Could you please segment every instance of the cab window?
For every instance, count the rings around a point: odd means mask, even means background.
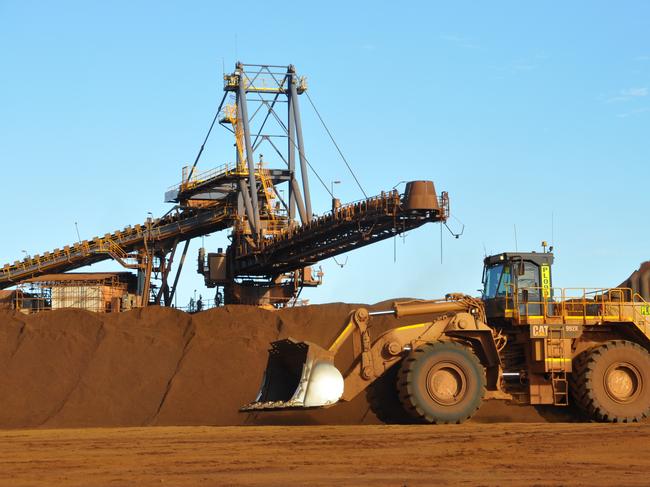
[[[539,268],[537,265],[530,262],[524,262],[524,273],[521,275],[519,275],[517,280],[518,288],[522,289],[527,288],[540,288],[539,272]]]
[[[510,266],[504,266],[497,292],[497,296],[506,296],[508,292],[508,289],[511,283],[511,279]]]
[[[489,298],[502,297],[506,296],[511,279],[510,266],[502,264],[498,264],[487,269],[486,274],[486,278],[484,292],[484,297]]]

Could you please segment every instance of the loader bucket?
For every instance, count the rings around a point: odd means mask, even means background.
[[[272,343],[266,368],[260,389],[255,401],[240,408],[241,412],[324,407],[337,403],[343,392],[343,377],[333,363],[333,353],[328,351],[317,345],[309,342],[298,342],[289,338]]]

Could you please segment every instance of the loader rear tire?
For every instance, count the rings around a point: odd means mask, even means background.
[[[470,347],[454,342],[440,342],[428,343],[414,350],[404,359],[399,372],[398,381],[401,402],[408,413],[422,422],[440,424],[461,423],[472,417],[481,405],[486,389],[485,369]]]
[[[571,378],[571,392],[577,407],[591,419],[602,422],[638,422],[650,414],[650,355],[644,348],[633,342],[618,340],[606,343],[583,353],[574,360],[574,371]]]
[[[407,413],[399,398],[399,392],[397,386],[397,381],[401,363],[397,363],[389,369],[369,386],[367,390],[366,397],[371,410],[380,421],[387,424],[412,424],[417,423],[417,420]]]

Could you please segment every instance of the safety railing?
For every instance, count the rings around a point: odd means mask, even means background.
[[[214,168],[200,172],[195,172],[188,178],[183,177],[183,180],[176,184],[169,187],[168,190],[175,190],[186,191],[195,187],[207,181],[221,177],[226,176],[231,173],[236,169],[236,165],[229,163],[224,164]]]
[[[128,257],[128,254],[115,242],[109,237],[104,238],[99,240],[96,251],[99,252],[105,252],[115,256],[121,259],[124,259]]]
[[[520,323],[537,323],[556,322],[580,324],[594,324],[606,321],[611,322],[650,322],[650,305],[639,295],[629,288],[550,288],[536,287],[516,288],[512,285],[508,285],[506,289],[506,311],[512,313],[513,318]]]
[[[225,104],[222,110],[224,120],[225,118],[229,122],[233,124],[237,123],[237,105],[233,103],[234,104]]]
[[[225,177],[232,176],[248,176],[248,170],[245,164],[241,164],[239,168],[236,163],[226,163],[212,169],[193,173],[191,177],[183,180],[169,187],[167,191],[177,190],[180,192],[191,190],[205,183]],[[261,168],[258,163],[255,170],[255,174],[257,178],[261,179],[266,176],[268,177],[270,173],[267,169]],[[240,154],[240,159],[244,159],[243,154]]]
[[[239,84],[243,83],[245,91],[257,91],[275,93],[283,93],[287,91],[286,78],[287,73],[277,72],[273,72],[267,67],[261,67],[266,69],[261,69],[253,73],[253,78],[250,77],[248,72],[243,72],[240,74],[224,74],[224,91],[235,91]],[[297,79],[297,85],[296,89],[299,94],[308,89],[306,77],[302,76]]]
[[[301,225],[295,226],[285,226],[278,235],[274,239],[266,241],[265,244],[270,245],[281,241],[288,240],[301,233],[315,228],[333,221],[351,221],[358,217],[370,214],[395,214],[400,204],[400,194],[396,191],[385,193],[376,196],[347,204]]]

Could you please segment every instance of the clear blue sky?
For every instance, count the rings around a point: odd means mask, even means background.
[[[513,249],[516,224],[519,250],[539,249],[540,242],[553,236],[556,249],[555,286],[607,286],[619,284],[643,260],[650,259],[649,191],[650,133],[650,3],[645,1],[601,2],[305,2],[292,7],[292,2],[0,1],[0,164],[4,207],[0,243],[0,261],[7,262],[76,241],[75,220],[84,239],[143,221],[149,211],[159,216],[169,208],[163,201],[163,190],[180,179],[181,166],[193,160],[221,94],[222,61],[229,72],[237,59],[251,63],[295,64],[308,79],[311,95],[368,192],[375,193],[408,179],[431,179],[452,197],[452,213],[467,226],[459,241],[445,233],[441,264],[439,226],[428,225],[397,241],[397,263],[393,262],[393,240],[351,253],[344,269],[324,261],[325,283],[319,290],[307,290],[304,296],[313,302],[344,301],[373,302],[397,296],[435,297],[450,291],[473,292],[479,288],[483,253]],[[361,197],[310,108],[303,102],[303,119],[307,155],[326,181],[343,180],[335,192],[345,201]],[[232,160],[232,141],[223,130],[212,141],[201,163],[204,169]],[[178,304],[185,303],[194,290],[212,297],[195,271],[197,240],[184,275]],[[330,206],[327,194],[313,182],[316,211],[323,212]],[[210,249],[225,245],[225,233],[204,239]]]

